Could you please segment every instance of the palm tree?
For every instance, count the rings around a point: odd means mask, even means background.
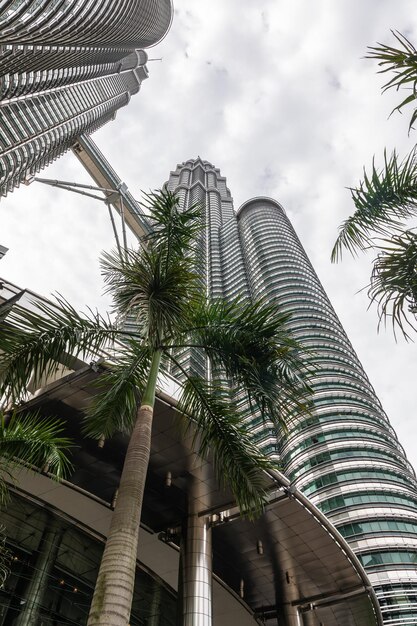
[[[165,190],[147,195],[146,205],[153,229],[144,239],[138,251],[126,250],[121,257],[116,254],[104,254],[102,262],[104,279],[118,315],[135,321],[136,329],[130,330],[97,313],[79,314],[59,296],[56,306],[40,302],[36,311],[14,310],[9,316],[10,331],[0,343],[4,353],[0,361],[4,374],[0,392],[16,399],[24,389],[29,376],[36,381],[52,373],[59,362],[69,366],[76,356],[100,356],[105,348],[111,356],[99,381],[100,390],[90,408],[84,426],[86,434],[102,440],[119,431],[131,433],[111,525],[98,576],[88,626],[126,626],[130,616],[142,502],[150,453],[152,420],[158,376],[173,364],[185,379],[179,411],[196,430],[195,445],[203,457],[211,450],[220,480],[230,486],[243,512],[251,516],[261,510],[267,496],[262,486],[262,471],[271,467],[271,461],[257,450],[242,421],[247,414],[242,407],[242,393],[246,396],[248,407],[259,409],[263,417],[279,426],[292,412],[305,410],[308,392],[300,347],[287,330],[288,315],[263,302],[241,303],[208,300],[195,268],[198,261],[198,232],[201,227],[201,213],[195,206],[181,212],[177,197]],[[181,351],[188,348],[200,351],[206,355],[211,377],[203,377],[190,373],[181,362]],[[235,400],[237,388],[240,402]]]
[[[400,160],[395,150],[389,158],[384,151],[384,166],[379,170],[373,160],[370,175],[364,169],[364,179],[357,188],[349,188],[356,210],[339,228],[340,232],[332,252],[332,262],[341,258],[342,250],[346,249],[353,254],[360,250],[373,249],[377,251],[368,288],[368,294],[372,302],[377,302],[380,323],[390,317],[394,332],[397,325],[407,339],[407,327],[416,329],[417,295],[417,236],[414,229],[407,228],[407,220],[417,216],[417,154],[415,146],[404,160]],[[371,48],[367,58],[377,59],[381,68],[379,73],[393,72],[393,76],[383,85],[383,90],[408,88],[412,91],[391,112],[399,111],[416,100],[417,90],[417,50],[402,34],[393,32],[401,47],[397,48],[381,44]],[[417,107],[412,113],[409,125],[410,133],[417,118]]]

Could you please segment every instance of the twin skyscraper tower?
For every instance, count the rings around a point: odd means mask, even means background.
[[[236,213],[226,180],[212,164],[199,158],[181,163],[170,175],[167,187],[178,194],[183,208],[197,202],[204,208],[203,254],[202,274],[208,295],[227,299],[261,297],[277,303],[282,310],[290,312],[292,333],[308,348],[313,369],[314,411],[310,417],[295,418],[288,434],[278,433],[255,416],[248,424],[256,442],[264,452],[276,458],[287,478],[327,516],[359,557],[379,598],[385,626],[409,626],[417,623],[417,486],[415,475],[359,361],[282,206],[272,198],[260,197],[245,202]],[[126,105],[148,75],[146,48],[160,41],[171,25],[172,7],[170,0],[58,0],[12,1],[0,8],[0,195],[4,195],[33,176],[80,140],[113,118],[120,107]],[[205,368],[197,353],[182,353],[182,362],[196,368]]]

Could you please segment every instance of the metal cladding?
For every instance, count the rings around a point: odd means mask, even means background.
[[[2,122],[0,134],[0,192],[2,196],[31,177],[66,151],[82,133],[90,134],[115,116],[118,109],[128,103],[131,96],[138,92],[142,81],[148,77],[146,52],[142,48],[154,45],[163,38],[170,26],[172,17],[172,0],[13,0],[5,2],[0,10],[0,111]]]
[[[159,41],[166,33],[170,25],[172,14],[172,5],[170,0],[9,0],[3,4],[0,23],[1,27],[0,43],[54,45],[113,46],[117,48],[126,47],[130,49],[148,47]]]
[[[204,279],[207,292],[215,296],[249,298],[253,296],[274,300],[284,310],[292,312],[291,325],[294,334],[309,351],[309,359],[315,368],[312,383],[314,391],[314,412],[309,416],[295,417],[288,435],[280,435],[256,418],[251,421],[255,440],[265,452],[276,455],[291,482],[323,512],[347,540],[364,566],[380,601],[385,625],[417,624],[417,484],[414,472],[311,264],[281,205],[270,198],[255,198],[243,204],[236,216],[226,181],[211,164],[198,158],[179,165],[169,178],[168,187],[178,193],[184,206],[199,200],[204,206],[206,225],[202,240],[206,253]]]

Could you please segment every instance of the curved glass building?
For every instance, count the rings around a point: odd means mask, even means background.
[[[128,104],[132,95],[138,93],[142,81],[149,76],[146,66],[147,54],[141,49],[154,45],[164,37],[170,27],[173,9],[171,0],[7,0],[0,7],[0,113],[2,121],[0,132],[0,195],[4,195],[22,182],[26,181],[70,148],[82,133],[90,134],[114,117],[119,108]]]
[[[277,302],[281,308],[292,313],[291,326],[295,335],[309,350],[309,359],[313,367],[314,410],[312,416],[295,419],[288,435],[280,435],[256,418],[252,419],[254,437],[264,451],[277,457],[292,484],[310,498],[347,540],[363,564],[378,596],[386,625],[417,625],[417,485],[415,475],[370,383],[294,230],[279,203],[269,198],[256,198],[244,203],[235,215],[231,195],[218,169],[199,158],[179,165],[171,174],[167,186],[178,193],[185,206],[199,200],[205,207],[206,226],[203,238],[204,278],[207,290],[212,295],[226,298],[260,296]]]

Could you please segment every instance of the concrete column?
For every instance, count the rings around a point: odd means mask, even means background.
[[[188,515],[183,525],[181,544],[178,599],[179,601],[178,626],[212,626],[212,553],[211,530],[208,517],[198,517],[198,508],[194,487],[189,495]]]
[[[54,518],[50,524],[45,529],[38,550],[38,555],[35,563],[33,575],[24,595],[22,609],[14,624],[17,626],[38,626],[40,610],[48,587],[48,580],[56,558],[63,531],[60,521]]]

